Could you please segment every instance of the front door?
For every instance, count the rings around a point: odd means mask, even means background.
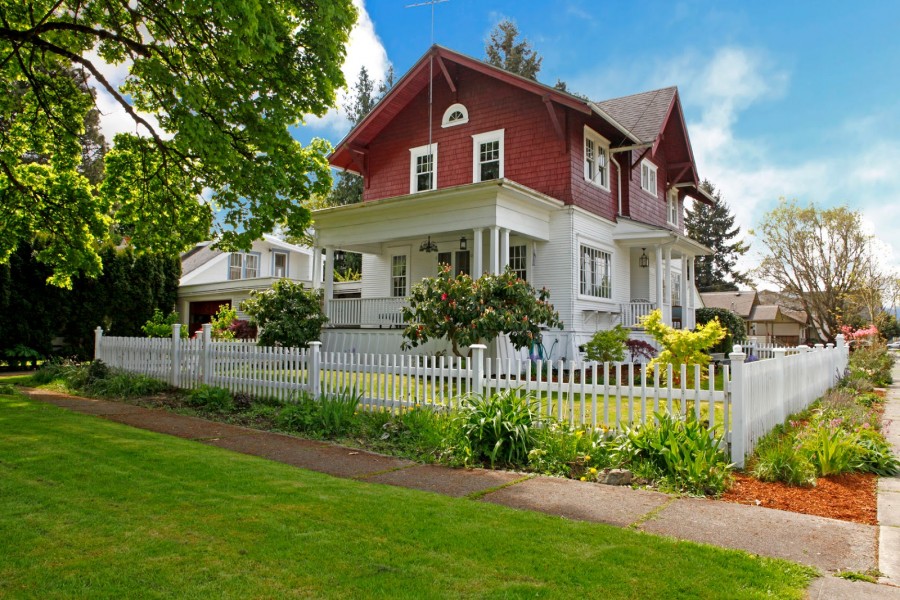
[[[466,249],[465,251],[447,252],[440,252],[437,259],[439,264],[449,264],[452,268],[452,272],[457,275],[461,273],[470,274],[470,252]]]

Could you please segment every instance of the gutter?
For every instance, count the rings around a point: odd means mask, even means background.
[[[616,165],[617,169],[617,184],[618,206],[618,215],[623,216],[623,212],[622,193],[621,184],[622,180],[621,175],[621,167],[619,163],[612,154],[614,154],[610,151],[610,160]]]

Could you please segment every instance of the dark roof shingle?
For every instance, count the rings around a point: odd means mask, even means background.
[[[653,142],[661,131],[667,114],[677,90],[675,86],[598,102],[596,104],[643,143]]]

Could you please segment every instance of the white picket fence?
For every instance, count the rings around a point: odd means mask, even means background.
[[[322,351],[320,342],[312,342],[309,349],[262,347],[245,343],[211,341],[208,325],[198,339],[181,339],[175,324],[172,339],[126,338],[105,336],[97,327],[94,356],[114,367],[166,380],[174,386],[189,389],[203,384],[223,387],[233,392],[288,401],[295,400],[300,393],[333,396],[349,390],[360,398],[362,409],[398,411],[420,405],[440,409],[454,409],[465,394],[517,389],[532,394],[539,414],[580,427],[617,430],[653,421],[655,413],[690,415],[725,433],[725,441],[730,444],[732,461],[740,467],[760,437],[823,394],[846,369],[848,350],[840,335],[837,346],[771,350],[773,359],[746,363],[740,345],[729,355],[730,366],[673,370],[670,365],[664,377],[654,377],[645,365],[557,362],[485,358],[485,345],[475,345],[469,358]]]

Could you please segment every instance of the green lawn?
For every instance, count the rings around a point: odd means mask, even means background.
[[[334,478],[74,413],[16,396],[0,397],[0,597],[150,597],[390,597],[429,598],[433,597],[802,598],[811,571],[793,564],[595,524],[581,523],[472,501]]]

